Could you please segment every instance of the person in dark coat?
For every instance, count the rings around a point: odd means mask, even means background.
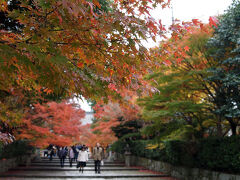
[[[49,160],[52,161],[52,158],[54,154],[54,149],[52,148],[50,152],[50,155]]]
[[[65,148],[63,147],[61,147],[58,153],[58,155],[60,159],[60,163],[61,167],[64,167],[64,162],[67,155],[67,152]]]
[[[72,146],[73,151],[74,153],[74,157],[73,161],[76,161],[78,156],[78,152],[76,148],[76,146]]]

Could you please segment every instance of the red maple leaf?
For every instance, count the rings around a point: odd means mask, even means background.
[[[192,19],[192,21],[194,25],[197,25],[201,22],[197,19]]]
[[[84,63],[80,62],[76,65],[80,68],[82,68],[84,65]]]
[[[209,19],[209,25],[212,26],[219,27],[217,25],[218,21],[216,17],[214,17],[210,16]]]
[[[185,46],[184,49],[186,52],[189,52],[190,48],[187,46]]]

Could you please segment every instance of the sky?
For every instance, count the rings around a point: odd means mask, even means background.
[[[80,98],[78,99],[79,98],[74,98],[73,101],[78,104],[80,105],[81,109],[82,109],[87,112],[92,112],[92,110],[87,101],[83,96],[81,100]]]
[[[163,10],[160,7],[155,9],[150,12],[153,17],[157,20],[162,20],[162,24],[166,24],[166,27],[170,25],[172,22],[172,12],[175,19],[177,19],[181,21],[190,21],[193,19],[198,19],[205,23],[207,23],[210,16],[216,16],[224,13],[225,10],[227,10],[228,6],[231,5],[232,0],[172,0],[172,4],[173,10],[171,8],[167,8]],[[77,99],[75,97],[74,101],[80,104],[81,108],[86,111],[88,112],[92,111],[86,100],[83,97],[83,100]],[[150,40],[147,42],[142,43],[148,48],[153,47],[158,45],[158,43],[154,43],[154,42]]]
[[[173,12],[174,17],[181,20],[186,21],[188,21],[192,19],[199,19],[203,21],[203,22],[207,22],[209,18],[209,16],[215,16],[224,13],[224,9],[225,11],[230,4],[231,4],[232,0],[172,0]],[[170,18],[165,17],[163,18],[164,22],[166,19],[166,23],[171,22],[171,12],[169,13],[170,9],[164,9],[164,14],[168,12],[168,17],[170,13]],[[159,16],[159,11],[155,10],[152,15],[156,18]]]
[[[193,19],[198,19],[202,21],[203,23],[207,23],[209,19],[210,16],[216,16],[224,13],[224,11],[228,9],[232,2],[232,0],[171,0],[172,9],[170,8],[161,9],[160,7],[155,9],[151,11],[151,15],[157,20],[161,20],[163,25],[167,27],[172,24],[172,16],[176,19],[180,20],[181,21],[190,21]],[[143,43],[147,48],[153,47],[158,45],[158,43],[159,42],[155,43],[154,42],[150,40],[147,42],[143,42]]]

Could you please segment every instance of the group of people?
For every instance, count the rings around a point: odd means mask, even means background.
[[[49,150],[44,152],[44,156],[49,156],[49,160],[51,161],[53,157],[57,155],[59,158],[61,167],[64,167],[65,160],[68,156],[69,159],[70,167],[72,167],[72,163],[75,162],[77,162],[77,166],[75,167],[79,168],[79,172],[83,172],[89,159],[90,153],[90,152],[87,146],[83,145],[79,145],[68,147],[63,147],[50,145],[48,148],[48,149]],[[92,157],[94,161],[95,167],[95,173],[101,173],[100,170],[102,160],[103,162],[104,156],[104,150],[100,145],[100,143],[97,143],[95,147],[93,148],[92,153]]]

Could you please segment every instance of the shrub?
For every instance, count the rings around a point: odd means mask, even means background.
[[[198,167],[214,170],[221,171],[236,172],[240,172],[240,136],[231,136],[233,137],[229,137],[219,138],[215,137],[204,139],[200,141],[198,147],[198,151],[196,159],[199,163],[198,162]]]
[[[195,150],[195,144],[189,142],[177,140],[174,140],[170,141],[166,141],[165,144],[166,157],[166,161],[172,164],[177,165],[193,166],[194,164],[194,158],[195,153],[194,148]]]
[[[131,144],[137,139],[140,139],[141,137],[140,133],[130,133],[128,134],[127,134],[120,138],[119,140],[112,144],[111,149],[113,151],[119,153],[123,153],[125,152],[125,148],[127,144],[131,145],[132,146]]]
[[[122,140],[119,140],[117,141],[111,145],[111,150],[118,153],[123,154],[124,154],[126,145],[127,144],[126,141]]]
[[[1,159],[1,155],[3,151],[3,144],[4,143],[0,142],[0,157]]]
[[[24,155],[29,151],[33,151],[33,147],[28,144],[28,142],[24,141],[14,141],[13,143],[3,146],[1,151],[0,158],[0,159],[5,158],[10,158]]]
[[[131,153],[136,156],[167,162],[176,165],[182,166],[204,168],[204,169],[213,170],[234,173],[240,172],[240,136],[234,136],[221,138],[212,137],[200,140],[196,143],[184,141],[177,140],[167,141],[163,142],[165,148],[161,149],[157,148],[153,149],[148,149],[147,146],[152,143],[152,141],[146,140],[142,140],[128,141],[130,148]],[[112,149],[114,152],[124,153],[127,142],[123,140],[119,140],[113,144]]]

